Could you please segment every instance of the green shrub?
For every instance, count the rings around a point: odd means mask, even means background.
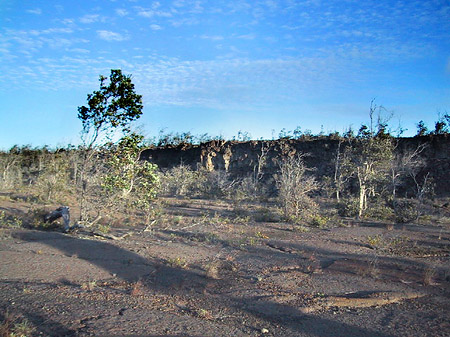
[[[53,229],[59,227],[59,224],[55,223],[49,223],[44,221],[45,215],[49,214],[47,213],[49,212],[42,208],[33,208],[27,212],[27,222],[29,226],[35,229],[44,230]]]
[[[0,211],[0,226],[3,227],[11,227],[15,228],[20,227],[24,224],[23,223],[21,219],[11,215],[7,215],[4,211]]]
[[[313,215],[310,221],[310,225],[314,227],[321,228],[321,229],[326,228],[329,221],[329,218],[324,216],[318,215]]]
[[[377,234],[379,235],[371,236],[367,236],[367,243],[371,246],[375,248],[380,248],[384,247],[386,243],[385,242],[384,238],[381,235]]]

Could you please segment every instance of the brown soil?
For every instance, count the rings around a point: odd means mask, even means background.
[[[140,225],[114,226],[109,234],[118,239],[125,233],[132,234],[120,240],[112,240],[92,235],[90,228],[67,234],[57,230],[43,231],[3,225],[0,232],[0,321],[13,313],[19,322],[27,320],[33,328],[32,336],[334,336],[450,336],[450,263],[450,223],[394,225],[375,223],[352,223],[351,227],[314,228],[307,232],[299,231],[284,223],[272,222],[257,222],[237,216],[236,209],[224,202],[215,201],[166,199],[163,214],[156,219],[151,231]],[[0,211],[24,217],[31,206],[24,201],[1,199]],[[247,206],[241,205],[239,212]]]

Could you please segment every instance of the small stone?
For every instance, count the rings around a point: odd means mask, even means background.
[[[261,331],[261,333],[265,334],[270,332],[269,331],[269,330],[265,328],[262,328]]]

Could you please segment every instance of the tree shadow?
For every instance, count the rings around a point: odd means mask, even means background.
[[[69,337],[76,336],[76,331],[72,330],[57,322],[35,311],[17,310],[9,312],[9,308],[2,308],[0,312],[0,322],[4,322],[8,319],[6,313],[13,314],[17,313],[25,318],[35,327],[39,327],[39,334],[50,337],[56,337],[65,336]],[[5,332],[5,336],[9,336],[6,331]]]
[[[124,281],[131,282],[141,280],[144,286],[155,293],[171,295],[176,294],[191,296],[200,296],[212,303],[222,302],[222,304],[238,310],[242,310],[250,314],[286,327],[300,334],[308,334],[314,336],[338,335],[347,336],[390,337],[390,335],[384,334],[371,330],[301,312],[297,309],[289,305],[277,303],[269,300],[263,300],[259,297],[240,297],[224,294],[223,290],[233,280],[226,280],[219,284],[222,290],[213,295],[204,291],[211,283],[222,281],[209,279],[204,272],[174,267],[166,264],[162,260],[147,259],[135,253],[131,252],[112,243],[103,241],[81,239],[60,233],[50,232],[29,231],[16,233],[15,237],[21,240],[29,242],[39,242],[57,249],[69,256],[75,256],[109,272]],[[252,253],[262,254],[266,259],[272,255],[269,251],[265,250],[256,250]],[[321,251],[322,254],[332,254],[332,251]],[[304,249],[307,247],[303,246],[298,248]]]

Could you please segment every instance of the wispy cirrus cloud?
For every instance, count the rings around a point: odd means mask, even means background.
[[[200,36],[201,40],[202,39],[214,41],[220,41],[224,40],[224,37],[220,35],[204,35],[206,34]]]
[[[74,32],[74,30],[70,28],[48,28],[50,29],[38,30],[31,30],[28,32],[32,35],[36,35],[36,36],[40,35],[59,34],[70,34]]]
[[[125,9],[116,9],[115,11],[117,15],[122,16],[120,17],[124,17],[128,15],[130,13]]]
[[[124,41],[129,39],[129,37],[119,33],[111,31],[105,30],[97,30],[97,33],[98,37],[106,41]]]
[[[67,28],[47,28],[49,29],[37,30],[33,29],[28,31],[26,30],[16,30],[6,29],[4,32],[0,33],[0,46],[3,46],[4,54],[0,56],[0,60],[4,60],[6,57],[11,59],[11,57],[18,58],[25,56],[30,57],[33,55],[38,55],[42,52],[48,52],[48,49],[60,49],[60,51],[73,46],[84,44],[89,41],[80,37],[66,36],[74,34],[74,30]]]
[[[248,40],[252,40],[256,39],[256,34],[252,33],[248,34],[238,35],[237,38],[239,39]]]
[[[142,17],[148,18],[159,17],[164,17],[169,18],[167,17],[172,17],[173,15],[171,12],[167,11],[158,10],[151,8],[153,9],[147,9],[140,7],[138,7],[137,10],[137,14]]]
[[[198,18],[194,17],[188,17],[184,18],[177,18],[170,21],[172,25],[172,26],[177,28],[183,26],[190,26],[199,25],[201,21]]]
[[[156,24],[151,24],[150,26],[151,30],[158,31],[158,30],[162,30],[162,27],[160,25]]]
[[[38,8],[34,9],[30,9],[26,11],[26,12],[30,14],[41,15],[42,13],[42,9]]]
[[[105,22],[106,20],[106,18],[105,17],[98,14],[86,14],[79,19],[80,22],[84,24],[89,24],[97,22]]]

